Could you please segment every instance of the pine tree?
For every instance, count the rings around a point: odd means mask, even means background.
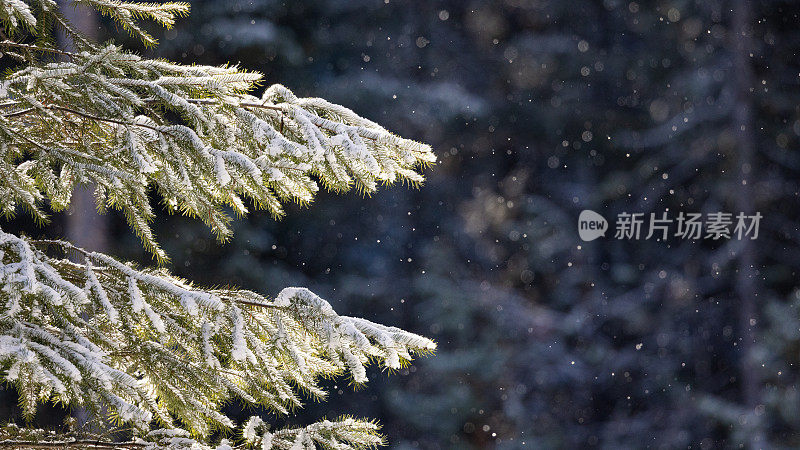
[[[99,209],[119,209],[161,267],[143,268],[57,240],[32,239],[0,230],[0,357],[3,378],[16,386],[25,415],[33,417],[40,402],[53,401],[82,407],[130,431],[130,442],[93,442],[98,448],[129,447],[211,448],[211,434],[238,426],[219,409],[232,398],[286,415],[302,404],[302,396],[325,398],[319,378],[348,374],[356,385],[367,382],[365,366],[373,358],[391,370],[436,347],[429,339],[395,328],[337,314],[326,301],[304,288],[285,288],[273,300],[253,292],[231,288],[201,289],[168,273],[162,266],[168,259],[149,226],[154,214],[149,197],[156,191],[168,211],[199,218],[223,241],[231,236],[229,212],[246,215],[249,203],[280,218],[287,202],[310,203],[321,184],[332,191],[374,192],[378,183],[422,182],[418,169],[436,161],[429,146],[398,137],[348,109],[317,98],[299,98],[283,85],[271,85],[260,98],[247,94],[258,87],[262,75],[232,66],[179,65],[165,60],[144,58],[112,43],[96,44],[75,29],[51,0],[0,0],[3,56],[17,60],[0,85],[0,187],[2,212],[7,218],[22,209],[44,224],[48,219],[44,204],[54,211],[67,209],[74,187],[92,184]],[[240,426],[242,445],[264,448],[371,448],[384,442],[375,422],[348,417],[323,421],[299,428],[275,429],[256,415]],[[190,10],[187,3],[128,3],[115,0],[74,0],[95,9],[150,47],[157,43],[140,22],[148,19],[168,28]],[[5,447],[80,446],[100,438],[74,433],[56,434],[11,425],[1,429]],[[61,28],[72,41],[73,52],[57,48],[52,37]],[[224,439],[218,449],[234,445]]]

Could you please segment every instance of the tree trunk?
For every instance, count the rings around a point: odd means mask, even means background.
[[[73,243],[90,251],[108,252],[108,222],[106,217],[98,214],[96,208],[96,204],[93,194],[93,187],[89,186],[83,188],[77,188],[73,193],[70,210],[65,224],[67,238]],[[73,5],[64,0],[60,0],[63,14],[75,27],[91,39],[96,40],[98,36],[99,22],[96,12],[81,5]],[[67,50],[74,50],[72,42],[61,32],[59,36],[60,45]]]
[[[108,252],[108,221],[106,216],[98,214],[92,186],[76,187],[72,195],[70,208],[65,221],[65,237],[74,244],[89,251]],[[62,12],[68,21],[90,39],[96,40],[98,36],[99,20],[95,11],[81,5],[72,4],[65,0],[59,0]],[[77,421],[78,428],[88,431],[100,431],[87,423],[92,419],[86,408],[77,408],[73,411],[73,415]],[[74,50],[73,42],[60,30],[58,38],[60,46],[67,50]]]

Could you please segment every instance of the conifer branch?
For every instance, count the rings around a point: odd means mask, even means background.
[[[17,48],[35,51],[37,52],[52,53],[73,58],[78,56],[74,53],[70,52],[60,49],[30,44],[19,43],[12,41],[6,40],[4,41],[0,41],[0,46]]]
[[[366,193],[376,190],[378,181],[389,183],[402,179],[417,184],[423,180],[415,168],[436,161],[429,147],[394,135],[345,108],[317,99],[300,99],[283,86],[273,85],[259,99],[244,93],[258,82],[261,75],[242,71],[234,67],[182,66],[158,60],[147,60],[110,45],[93,52],[76,53],[71,61],[33,65],[12,74],[4,83],[6,93],[0,125],[0,136],[7,137],[6,161],[26,161],[26,169],[39,188],[36,197],[53,199],[58,210],[68,207],[69,191],[75,184],[94,183],[102,206],[122,209],[147,248],[161,261],[166,259],[148,225],[153,216],[147,192],[152,185],[163,195],[169,208],[203,219],[222,240],[230,237],[229,218],[221,207],[228,206],[237,214],[247,213],[243,198],[249,198],[257,209],[266,209],[276,216],[282,215],[284,201],[310,202],[318,190],[318,181],[334,191],[346,191],[355,186]],[[183,115],[184,123],[171,123],[164,114],[167,109]],[[22,192],[12,192],[13,197],[29,196]],[[22,156],[34,154],[32,163]]]
[[[273,301],[252,292],[228,289],[201,290],[161,270],[141,270],[97,252],[90,252],[59,240],[30,240],[0,231],[0,282],[10,288],[0,292],[0,303],[7,311],[0,319],[0,361],[11,365],[8,377],[31,402],[24,403],[26,414],[34,413],[36,400],[53,396],[65,402],[96,396],[104,397],[115,414],[138,429],[145,429],[153,418],[170,425],[173,414],[198,435],[205,435],[211,425],[229,427],[234,423],[214,409],[230,395],[286,413],[291,406],[300,406],[301,400],[291,384],[322,398],[326,394],[317,386],[317,378],[348,372],[356,383],[367,382],[365,366],[370,359],[381,360],[386,367],[398,369],[416,353],[434,351],[434,342],[399,329],[336,314],[327,302],[304,288],[286,288]],[[53,252],[80,254],[83,262],[75,262],[49,255]],[[47,317],[58,318],[58,330],[49,325]]]
[[[48,218],[41,207],[46,201],[53,211],[69,208],[72,190],[81,185],[94,184],[99,208],[120,208],[146,247],[161,263],[167,259],[148,224],[155,216],[149,198],[154,187],[169,209],[202,219],[222,240],[231,235],[227,208],[240,215],[249,212],[245,200],[280,217],[286,202],[309,203],[322,185],[334,191],[375,191],[378,183],[421,182],[420,169],[436,160],[429,146],[399,137],[344,107],[316,98],[299,98],[283,85],[271,85],[260,98],[247,94],[261,82],[261,75],[229,66],[188,66],[140,57],[112,44],[98,46],[79,34],[49,0],[0,0],[0,20],[8,31],[0,47],[20,50],[22,64],[0,81],[0,212],[8,216],[23,208],[42,222]],[[392,370],[437,347],[431,340],[399,329],[337,314],[328,302],[304,288],[286,288],[273,298],[238,289],[201,289],[160,269],[143,269],[59,240],[35,240],[0,231],[0,377],[17,387],[24,415],[33,416],[40,402],[52,400],[83,407],[99,418],[107,410],[135,436],[129,443],[82,435],[53,435],[26,428],[0,427],[0,448],[212,448],[207,441],[212,430],[237,426],[219,407],[232,397],[286,415],[307,397],[323,398],[327,395],[317,382],[322,378],[347,374],[356,384],[367,382],[366,365],[375,361]],[[256,416],[243,427],[244,447],[363,449],[383,445],[376,423],[347,417],[276,431]],[[74,0],[102,11],[148,45],[156,42],[137,22],[146,18],[168,27],[190,7],[184,3],[149,4],[107,0]],[[20,41],[19,36],[49,31],[42,23],[59,25],[73,40],[75,52]],[[35,56],[42,53],[65,56],[65,61]],[[234,448],[223,440],[217,449]],[[153,421],[166,428],[151,431]]]

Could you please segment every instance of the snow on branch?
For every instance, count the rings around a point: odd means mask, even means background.
[[[316,449],[318,444],[321,448],[340,449],[362,449],[373,448],[383,445],[383,439],[378,433],[379,426],[373,422],[344,417],[334,421],[324,420],[302,428],[288,428],[270,432],[267,425],[258,416],[252,416],[245,425],[243,433],[245,442],[263,449],[280,448],[310,450]]]
[[[54,0],[0,0],[0,21],[6,30],[0,51],[20,61],[0,81],[0,213],[9,217],[22,208],[40,221],[48,220],[42,204],[56,211],[67,209],[75,187],[93,185],[99,207],[122,209],[132,228],[159,262],[167,260],[149,225],[155,215],[148,197],[156,190],[170,211],[201,218],[222,240],[231,235],[227,210],[245,215],[249,203],[280,217],[287,202],[309,203],[322,185],[330,190],[373,192],[379,183],[422,182],[421,168],[436,161],[429,146],[399,137],[344,107],[316,98],[299,98],[283,85],[271,85],[259,98],[251,94],[263,79],[260,74],[229,66],[187,66],[139,56],[112,44],[98,45],[88,40],[65,19]],[[416,354],[434,351],[433,341],[399,329],[337,314],[326,301],[304,288],[286,288],[273,301],[251,291],[231,289],[202,290],[162,269],[144,269],[56,240],[34,240],[0,231],[0,376],[17,388],[24,414],[31,417],[40,402],[52,400],[86,408],[96,418],[107,412],[135,436],[130,442],[112,442],[107,438],[45,435],[29,428],[0,427],[0,448],[207,448],[210,432],[237,426],[219,407],[231,397],[284,414],[302,404],[301,391],[312,397],[326,397],[318,379],[349,373],[355,383],[367,382],[366,366],[372,359],[391,369],[399,368]],[[244,429],[247,445],[271,448],[313,449],[319,446],[336,449],[370,448],[383,443],[374,422],[345,418],[271,432],[264,421],[252,419]],[[190,8],[186,3],[144,3],[115,0],[72,0],[99,10],[149,46],[156,42],[138,23],[144,18],[169,27]],[[53,47],[50,33],[56,26],[67,33],[74,52]],[[233,448],[224,439],[217,449]],[[153,422],[164,428],[151,431]]]
[[[157,41],[136,22],[141,19],[152,20],[167,28],[171,28],[174,24],[176,18],[183,17],[188,14],[190,7],[189,3],[183,2],[149,3],[125,2],[118,0],[72,0],[77,4],[87,5],[112,18],[133,36],[141,39],[144,44],[150,46],[156,45]]]
[[[74,436],[60,434],[46,430],[21,428],[14,424],[10,424],[0,427],[0,448],[19,449],[64,449],[68,448],[116,450],[127,449],[153,450],[160,449],[185,450],[229,450],[244,448],[314,450],[321,448],[337,450],[358,450],[375,448],[384,444],[383,436],[378,433],[380,426],[371,421],[360,420],[345,416],[333,421],[325,420],[300,428],[288,428],[273,430],[259,417],[254,416],[248,420],[242,430],[243,445],[235,445],[225,438],[216,447],[196,439],[186,430],[179,428],[164,428],[153,430],[142,436],[128,441],[110,441],[108,434],[98,435],[81,432]]]
[[[29,29],[33,29],[37,25],[37,20],[33,15],[28,4],[20,0],[2,0],[0,3],[0,21],[8,28],[15,28],[22,24]]]
[[[234,427],[232,420],[217,411],[220,404],[231,396],[284,413],[301,402],[297,387],[319,398],[327,395],[317,384],[317,378],[348,372],[358,384],[367,381],[364,365],[373,357],[389,368],[397,368],[414,353],[434,351],[436,345],[430,340],[399,329],[337,314],[327,302],[304,288],[285,288],[273,302],[253,292],[233,290],[201,290],[161,270],[141,270],[97,252],[87,252],[63,241],[31,240],[0,231],[0,304],[5,306],[0,319],[0,361],[9,369],[4,377],[21,392],[25,414],[34,414],[37,402],[55,398],[67,403],[98,399],[124,422],[145,430],[153,419],[171,427],[175,416],[195,435],[205,435],[214,427]],[[80,263],[50,255],[55,253],[80,255]]]
[[[121,209],[148,249],[160,260],[166,259],[148,225],[154,215],[148,199],[148,188],[155,187],[169,208],[200,218],[222,239],[231,235],[225,205],[240,215],[248,211],[243,198],[248,197],[257,208],[269,210],[274,216],[282,216],[285,201],[310,202],[318,190],[318,182],[335,191],[346,191],[355,186],[364,193],[376,190],[378,184],[404,180],[416,185],[424,180],[416,168],[436,162],[429,146],[395,136],[387,130],[344,107],[316,98],[298,98],[285,86],[273,85],[259,98],[247,94],[261,79],[261,75],[234,67],[184,66],[160,60],[147,60],[110,44],[97,50],[71,54],[70,60],[56,62],[43,60],[12,73],[4,82],[5,94],[0,100],[0,151],[11,175],[0,182],[0,190],[8,200],[3,208],[9,214],[19,205],[44,219],[38,205],[47,197],[57,211],[68,207],[71,190],[78,184],[95,184],[100,206]],[[183,118],[177,122],[168,120],[167,110]]]

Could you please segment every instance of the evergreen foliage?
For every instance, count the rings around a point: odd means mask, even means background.
[[[19,66],[3,77],[0,104],[0,206],[7,217],[21,209],[46,222],[45,202],[55,211],[66,210],[75,187],[93,185],[99,209],[120,208],[146,247],[160,263],[167,260],[149,225],[154,215],[148,196],[157,191],[169,210],[200,218],[223,240],[231,235],[227,210],[247,214],[246,201],[279,217],[286,202],[310,203],[320,183],[334,191],[375,192],[378,182],[422,182],[417,168],[436,161],[429,146],[398,137],[348,109],[317,98],[299,98],[283,85],[269,86],[260,98],[249,94],[261,80],[261,75],[234,67],[190,66],[143,58],[111,43],[100,45],[86,39],[66,21],[50,0],[0,0],[0,19],[5,27],[4,54],[19,59]],[[324,399],[318,379],[348,373],[356,385],[367,381],[365,366],[371,359],[397,370],[417,353],[435,350],[433,341],[399,329],[337,314],[326,301],[304,288],[286,288],[273,300],[249,291],[230,289],[201,290],[161,269],[145,269],[56,240],[36,240],[0,231],[0,306],[0,355],[5,379],[17,386],[25,415],[33,415],[39,402],[51,400],[84,407],[98,417],[108,412],[118,424],[130,427],[134,441],[123,444],[103,440],[103,446],[208,447],[211,432],[237,427],[219,408],[232,397],[285,415],[302,404],[301,393]],[[376,423],[347,417],[296,428],[273,430],[257,416],[244,426],[244,444],[268,448],[366,448],[382,444]],[[169,27],[190,8],[184,3],[145,4],[106,0],[78,0],[108,16],[148,46],[157,43],[138,23],[144,18]],[[53,445],[78,446],[77,436],[41,436],[34,430],[8,431],[1,435],[22,447],[43,440]],[[56,26],[70,35],[75,51],[67,52],[51,44]]]

